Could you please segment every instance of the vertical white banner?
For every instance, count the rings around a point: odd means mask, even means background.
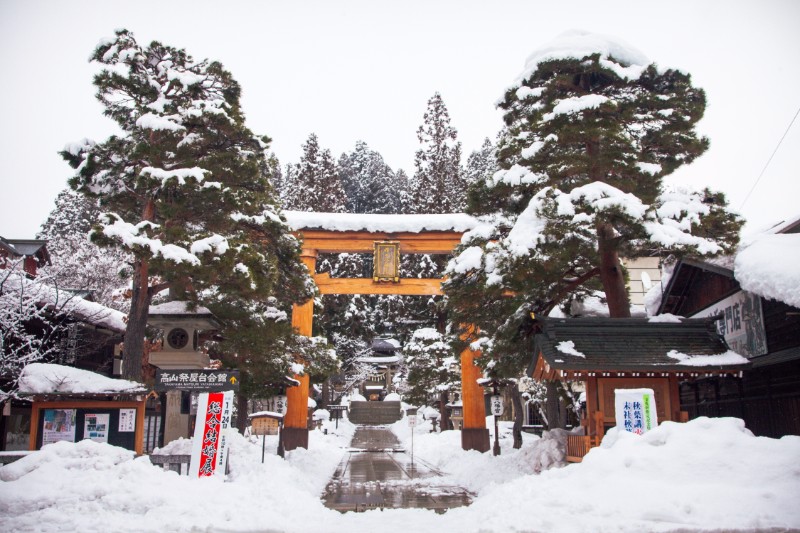
[[[233,402],[233,390],[223,392],[201,393],[198,398],[197,412],[190,465],[190,477],[224,476],[227,463],[227,457],[229,449],[228,432],[230,428]]]
[[[640,435],[656,427],[658,424],[654,391],[650,389],[615,389],[615,416],[617,428]]]

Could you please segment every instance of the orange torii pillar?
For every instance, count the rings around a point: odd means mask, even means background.
[[[473,350],[468,346],[461,352],[461,379],[463,415],[463,424],[461,433],[462,445],[462,450],[477,450],[481,452],[487,452],[490,448],[489,432],[486,426],[486,414],[483,389],[476,381],[484,376],[481,370],[473,360],[481,355],[480,351]],[[474,329],[471,325],[466,333],[461,337],[465,340],[474,340]]]
[[[310,377],[306,374],[302,375],[294,375],[294,379],[299,380],[299,385],[287,388],[287,411],[284,418],[284,426],[282,430],[283,449],[287,451],[299,448],[308,448],[308,402],[310,383]],[[312,336],[314,303],[313,298],[302,304],[294,304],[292,314],[292,325],[299,335]],[[316,252],[304,249],[300,257],[313,277],[316,266]]]

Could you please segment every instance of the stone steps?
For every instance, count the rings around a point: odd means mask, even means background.
[[[391,424],[401,419],[401,407],[399,401],[354,401],[350,403],[348,415],[349,420],[354,424],[373,425],[382,425]]]

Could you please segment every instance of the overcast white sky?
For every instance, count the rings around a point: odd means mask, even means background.
[[[691,72],[694,84],[707,90],[708,108],[699,130],[711,139],[711,149],[697,162],[676,172],[672,180],[726,191],[732,207],[743,212],[754,228],[800,214],[800,117],[794,125],[753,193],[741,206],[800,105],[800,2],[792,0],[728,1],[599,2],[475,1],[245,1],[0,0],[0,200],[0,235],[9,238],[33,238],[72,172],[56,153],[68,142],[87,137],[100,141],[115,131],[95,100],[88,57],[100,39],[125,26],[143,43],[156,40],[185,49],[196,58],[221,60],[243,87],[243,104],[251,130],[273,137],[273,148],[283,164],[299,161],[300,147],[312,131],[337,157],[361,139],[383,155],[389,166],[413,173],[413,155],[419,146],[415,136],[428,100],[437,90],[443,95],[466,156],[487,137],[494,138],[502,123],[494,103],[521,72],[527,55],[564,31],[578,28],[622,38],[659,64]]]

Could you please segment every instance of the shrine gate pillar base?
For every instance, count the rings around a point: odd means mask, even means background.
[[[477,450],[483,453],[489,451],[490,447],[489,431],[486,427],[486,419],[483,389],[476,381],[483,377],[481,369],[474,363],[474,359],[480,356],[480,352],[467,347],[461,354],[461,358],[463,421],[461,433],[463,450]],[[468,341],[472,336],[472,327],[469,332],[463,338]]]
[[[490,451],[490,435],[488,429],[472,428],[463,428],[461,431],[462,450],[476,450],[482,453]]]

